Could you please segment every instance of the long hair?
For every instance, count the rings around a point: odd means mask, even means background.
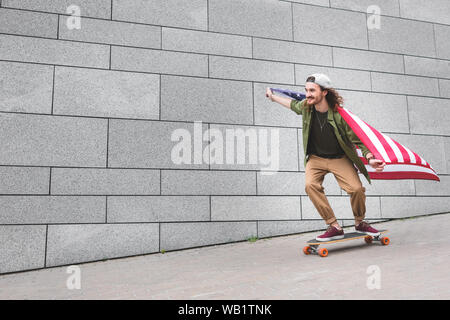
[[[325,97],[326,100],[329,106],[332,110],[336,112],[338,106],[342,108],[344,100],[343,97],[333,88],[325,88],[319,85],[321,91],[327,90],[328,91]],[[306,82],[310,81],[313,82],[315,81],[315,78],[312,76],[307,78]],[[306,103],[306,107],[310,109],[313,105]]]

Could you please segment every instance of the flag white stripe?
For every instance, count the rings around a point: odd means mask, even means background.
[[[363,154],[362,153],[361,149],[358,148],[357,150],[356,148],[357,154],[360,158],[364,158]]]

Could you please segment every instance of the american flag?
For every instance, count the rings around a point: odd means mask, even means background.
[[[354,146],[358,155],[364,164],[371,179],[390,180],[407,179],[440,180],[432,166],[420,156],[401,144],[375,129],[350,111],[344,107],[338,107],[338,112],[347,123],[353,131],[374,156],[377,159],[383,160],[386,164],[383,171],[377,171],[369,165],[362,152],[356,145]],[[307,97],[305,94],[283,89],[271,88],[272,92],[276,92],[283,96],[295,99],[300,101]]]

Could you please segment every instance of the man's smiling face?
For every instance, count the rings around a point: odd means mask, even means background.
[[[322,91],[321,90],[319,85],[315,83],[310,82],[306,82],[305,87],[307,102],[307,103],[311,105],[320,103],[324,98],[327,92],[326,90]]]

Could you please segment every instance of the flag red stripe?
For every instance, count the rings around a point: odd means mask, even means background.
[[[403,171],[401,172],[369,172],[369,177],[374,180],[379,179],[387,180],[408,179],[416,179],[433,180],[440,181],[439,177],[436,175],[429,173],[420,172],[408,171]]]

